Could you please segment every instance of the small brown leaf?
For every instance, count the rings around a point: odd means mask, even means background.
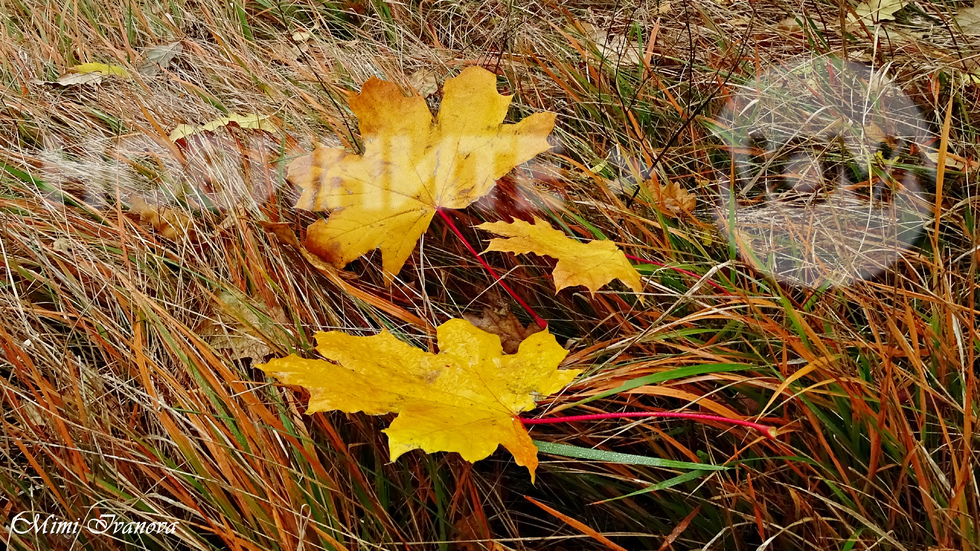
[[[217,294],[217,304],[221,311],[211,319],[206,319],[197,329],[197,333],[203,336],[215,350],[227,350],[231,359],[250,359],[254,361],[262,361],[274,351],[261,336],[275,333],[277,324],[283,325],[288,321],[280,307],[271,308],[250,306],[244,296],[225,290]],[[255,311],[260,310],[268,315],[268,319],[262,321]]]
[[[182,238],[196,239],[196,232],[193,222],[189,216],[172,208],[149,204],[139,195],[134,194],[129,197],[130,208],[129,212],[138,215],[140,222],[153,227],[159,234],[165,238],[176,241]]]
[[[665,186],[661,186],[658,198],[655,191],[650,191],[654,195],[653,200],[661,211],[674,217],[679,218],[687,214],[691,213],[696,206],[696,196],[687,191],[684,187],[674,181]]]
[[[504,352],[508,354],[516,354],[521,343],[530,336],[542,330],[540,326],[533,323],[524,328],[519,319],[507,308],[496,310],[486,306],[479,317],[472,314],[464,313],[463,318],[470,322],[476,327],[485,331],[499,336]]]

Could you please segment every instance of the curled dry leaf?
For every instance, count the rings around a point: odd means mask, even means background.
[[[517,354],[504,354],[498,337],[477,328],[465,320],[453,319],[437,328],[439,354],[433,354],[404,343],[386,331],[367,337],[357,337],[336,331],[316,333],[317,350],[326,360],[301,358],[293,355],[256,366],[286,384],[302,386],[310,392],[309,413],[332,410],[379,415],[394,412],[399,414],[384,432],[388,435],[391,461],[410,450],[458,452],[465,460],[473,462],[487,457],[501,444],[514,455],[516,463],[529,469],[533,483],[537,460],[537,450],[518,417],[520,413],[534,409],[536,396],[546,396],[556,392],[572,381],[580,370],[557,370],[567,353],[547,331],[533,334],[521,344]]]
[[[696,206],[696,196],[688,191],[682,186],[676,182],[671,182],[664,186],[660,186],[660,196],[652,198],[659,208],[660,212],[679,218],[692,212]]]
[[[306,247],[339,268],[376,248],[381,248],[383,269],[389,281],[403,266],[438,209],[463,209],[489,192],[497,180],[518,165],[551,148],[546,139],[554,126],[555,114],[536,113],[515,124],[502,124],[512,98],[496,92],[496,75],[476,66],[445,82],[443,98],[438,116],[434,121],[424,98],[419,96],[405,97],[395,84],[375,79],[367,80],[360,93],[352,98],[349,106],[358,118],[364,145],[363,156],[322,146],[289,166],[288,179],[303,189],[297,208],[332,212],[327,220],[314,223],[308,229]]]
[[[596,290],[615,279],[619,279],[637,294],[642,290],[641,277],[628,261],[624,253],[612,241],[593,241],[584,243],[571,239],[542,220],[535,218],[533,225],[519,220],[509,224],[505,222],[485,223],[475,227],[503,236],[508,239],[493,238],[485,251],[501,251],[522,254],[533,253],[558,259],[553,275],[557,292],[568,286],[585,285],[593,295]]]

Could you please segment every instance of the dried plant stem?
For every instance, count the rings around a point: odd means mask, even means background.
[[[667,268],[676,272],[691,276],[697,278],[702,277],[693,272],[679,268],[674,267],[655,261],[641,258],[633,255],[625,254],[627,258],[634,261],[658,266]],[[723,286],[713,281],[708,280],[705,282],[720,291],[726,295],[732,295]]]

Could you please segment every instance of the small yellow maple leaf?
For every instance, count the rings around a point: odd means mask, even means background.
[[[269,116],[261,116],[253,114],[243,116],[236,113],[233,113],[226,117],[221,117],[200,125],[192,124],[181,124],[176,126],[169,136],[169,138],[172,142],[176,142],[180,139],[193,135],[201,133],[214,131],[231,123],[237,124],[240,128],[248,130],[262,130],[274,133],[278,133],[278,128],[272,123],[268,121]]]
[[[493,238],[485,251],[501,251],[522,254],[533,253],[558,259],[553,275],[557,291],[569,286],[584,285],[593,293],[601,287],[615,279],[619,279],[636,293],[642,291],[642,282],[639,274],[631,265],[624,254],[613,242],[601,240],[584,243],[572,239],[536,217],[533,224],[518,220],[513,223],[499,222],[482,224],[477,227],[508,238],[508,239]]]
[[[405,97],[395,84],[371,78],[349,104],[357,117],[364,144],[363,156],[318,145],[314,152],[291,163],[287,177],[304,190],[295,207],[311,210],[332,211],[328,219],[309,226],[306,247],[339,268],[376,248],[381,248],[383,269],[389,279],[402,268],[438,208],[463,209],[489,192],[497,180],[518,165],[551,148],[546,139],[554,127],[554,113],[536,113],[515,124],[502,124],[512,97],[498,94],[495,74],[473,66],[445,83],[443,100],[435,123],[424,98],[419,96]]]
[[[414,448],[427,452],[454,451],[470,462],[486,458],[501,444],[514,455],[517,464],[527,467],[533,480],[537,461],[537,450],[517,416],[535,407],[535,396],[552,394],[571,382],[581,370],[558,370],[557,366],[567,353],[549,332],[534,333],[522,343],[517,354],[503,355],[499,337],[481,330],[464,320],[453,319],[436,328],[440,354],[432,354],[404,343],[386,331],[367,337],[357,337],[336,331],[316,333],[317,351],[328,360],[306,359],[293,355],[256,366],[287,384],[302,386],[310,391],[309,413],[330,410],[377,415],[393,412],[400,414],[384,432],[388,435],[391,461]]]

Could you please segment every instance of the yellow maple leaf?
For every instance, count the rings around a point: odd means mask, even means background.
[[[529,469],[533,482],[538,452],[517,415],[535,407],[534,397],[553,394],[570,382],[581,370],[558,370],[557,366],[567,353],[549,332],[534,333],[522,343],[517,354],[503,355],[499,337],[481,330],[464,320],[453,319],[436,328],[440,354],[432,354],[404,343],[386,331],[367,337],[357,337],[336,331],[316,333],[317,351],[328,360],[303,359],[293,355],[256,366],[287,384],[303,386],[311,392],[308,413],[331,410],[377,415],[393,412],[400,414],[384,432],[388,435],[391,460],[415,448],[427,452],[454,451],[470,462],[486,458],[501,444],[514,455],[516,463]]]
[[[624,254],[613,242],[602,240],[585,243],[573,240],[560,231],[554,229],[545,221],[535,218],[534,225],[517,219],[514,223],[499,222],[482,224],[475,227],[506,237],[491,239],[486,251],[498,251],[522,254],[533,253],[558,259],[553,275],[557,291],[569,286],[584,285],[593,293],[601,287],[614,279],[619,279],[636,293],[642,291],[642,282],[639,274],[631,265]]]
[[[350,108],[358,118],[364,145],[363,156],[319,145],[312,154],[300,158],[289,165],[288,178],[304,189],[296,208],[332,211],[328,219],[314,223],[307,231],[307,248],[339,268],[374,249],[381,248],[383,269],[390,278],[401,269],[438,209],[463,209],[490,191],[496,180],[518,165],[551,148],[546,139],[554,127],[554,113],[536,113],[515,124],[502,124],[512,97],[498,94],[495,74],[473,66],[445,83],[443,100],[435,122],[423,97],[405,97],[395,84],[371,78],[350,101]]]

